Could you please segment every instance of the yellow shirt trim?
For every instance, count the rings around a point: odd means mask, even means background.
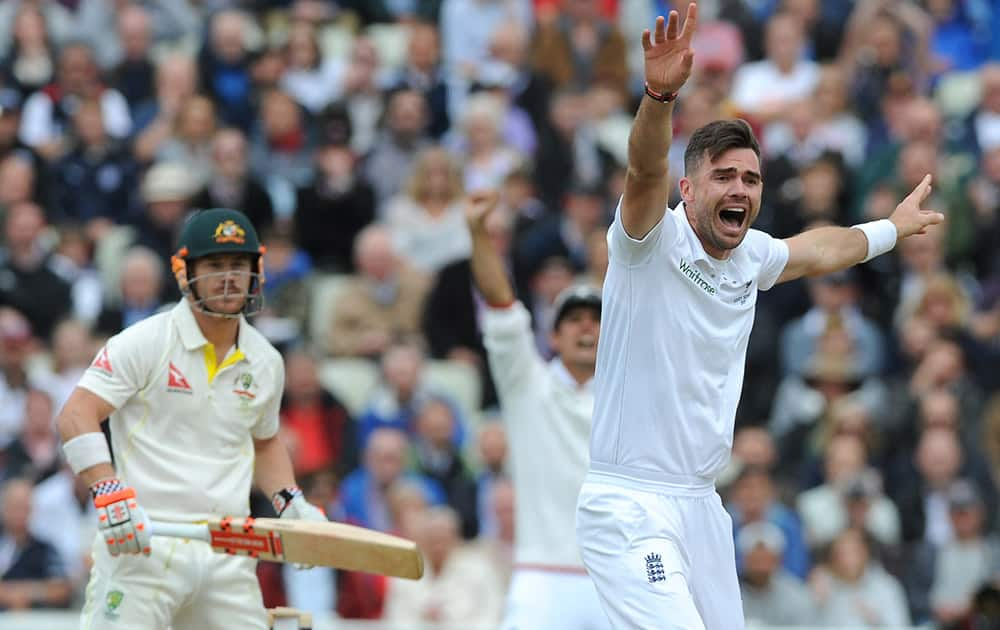
[[[238,348],[219,365],[214,345],[207,342],[203,349],[207,375],[210,385],[218,373],[218,372],[246,358],[242,350]]]

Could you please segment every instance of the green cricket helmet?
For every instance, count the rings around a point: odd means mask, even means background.
[[[223,317],[236,317],[240,314],[221,313],[211,310],[205,303],[205,299],[198,296],[193,283],[196,279],[191,273],[193,262],[206,256],[218,254],[247,254],[252,260],[251,284],[241,314],[250,315],[259,312],[263,305],[262,289],[264,282],[263,256],[266,250],[260,243],[256,230],[245,213],[230,209],[215,208],[197,212],[186,221],[179,236],[177,253],[172,257],[172,269],[183,294],[192,296],[193,305],[208,314]]]

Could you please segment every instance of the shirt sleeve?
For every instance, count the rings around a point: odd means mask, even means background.
[[[499,394],[503,397],[514,395],[526,385],[537,381],[540,373],[544,368],[544,364],[535,347],[531,326],[531,318],[526,308],[519,301],[507,308],[486,308],[482,319],[483,341],[488,353],[488,360],[491,372]]]
[[[758,286],[760,290],[768,290],[774,286],[787,264],[789,256],[789,249],[787,243],[780,239],[775,238],[763,232],[754,231],[758,242],[757,247],[760,252],[760,265],[758,273]]]
[[[679,235],[669,208],[665,210],[663,217],[649,232],[640,239],[634,238],[627,233],[621,220],[621,198],[615,211],[614,220],[608,232],[609,258],[612,262],[616,262],[629,266],[641,265],[649,261],[662,239],[666,238],[672,241]]]
[[[132,396],[146,385],[149,379],[149,367],[144,365],[143,358],[149,355],[149,349],[136,342],[141,340],[141,336],[131,334],[129,329],[110,338],[106,344],[99,352],[79,381],[79,387],[89,390],[117,409],[124,405]]]
[[[272,384],[274,394],[263,405],[260,416],[252,429],[252,434],[255,439],[261,440],[268,439],[276,435],[279,429],[279,417],[281,398],[284,391],[285,377],[284,365],[279,356],[275,361],[276,368],[273,373]]]

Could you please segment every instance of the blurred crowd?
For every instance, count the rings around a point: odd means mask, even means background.
[[[262,563],[259,572],[265,600],[353,618],[488,623],[499,620],[510,569],[516,495],[506,471],[507,441],[479,334],[480,296],[473,290],[461,198],[469,190],[497,188],[504,204],[489,230],[534,321],[539,351],[548,356],[553,298],[574,281],[601,283],[608,265],[606,231],[621,192],[631,118],[642,95],[641,31],[677,5],[659,0],[5,0],[0,15],[0,609],[79,606],[95,525],[88,490],[76,483],[61,457],[53,418],[106,338],[180,298],[168,261],[180,226],[193,208],[231,207],[249,214],[266,242],[267,305],[254,323],[287,357],[282,429],[307,496],[333,518],[414,538],[426,552],[428,575],[418,582]],[[761,138],[765,191],[757,228],[783,238],[814,226],[883,219],[926,172],[936,178],[928,207],[946,214],[946,223],[851,271],[779,286],[759,296],[731,465],[718,485],[732,517],[747,620],[772,625],[962,625],[1000,610],[1000,160],[1000,37],[1000,7],[987,0],[702,0],[694,70],[675,107],[670,177],[680,179],[686,140],[695,128],[718,117],[744,117]],[[270,515],[269,501],[253,496],[254,515]]]

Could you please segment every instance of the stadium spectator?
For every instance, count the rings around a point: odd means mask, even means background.
[[[810,578],[813,595],[818,604],[818,615],[813,619],[813,623],[825,627],[844,627],[855,626],[878,627],[899,627],[908,625],[910,620],[903,589],[897,580],[883,569],[871,552],[870,546],[863,533],[853,529],[847,529],[840,533],[832,542],[826,564],[816,569]]]
[[[316,164],[312,181],[297,190],[294,217],[296,241],[310,257],[318,269],[342,273],[354,272],[355,268],[354,252],[359,235],[364,228],[375,220],[376,212],[375,192],[371,185],[360,176],[357,155],[350,143],[351,131],[346,115],[341,118],[329,118],[323,122],[314,159]]]
[[[0,354],[0,448],[6,448],[19,434],[28,388],[28,361],[38,342],[33,338],[31,324],[18,310],[3,305],[0,309],[0,346],[3,350]]]
[[[11,3],[20,4],[13,19],[12,39],[4,39],[5,43],[10,41],[10,49],[0,63],[0,72],[3,76],[5,84],[23,94],[29,94],[49,84],[54,76],[56,61],[55,47],[49,32],[46,16],[41,7],[32,3]]]
[[[11,479],[2,485],[2,533],[0,537],[0,549],[5,550],[0,563],[0,611],[19,611],[34,608],[66,607],[70,602],[71,588],[64,565],[55,548],[47,542],[35,538],[30,531],[32,482],[22,479]]]
[[[361,466],[345,478],[341,484],[339,502],[344,518],[347,522],[381,531],[390,532],[398,530],[400,523],[393,522],[388,499],[389,491],[396,482],[403,479],[410,480],[421,488],[429,505],[438,505],[444,503],[446,498],[443,490],[436,482],[414,474],[407,473],[405,469],[408,443],[406,434],[396,429],[380,428],[372,433],[364,448]]]
[[[344,69],[343,62],[333,57],[323,55],[315,25],[305,21],[297,21],[291,26],[284,52],[284,60],[286,67],[279,82],[281,90],[292,97],[297,103],[313,114],[318,114],[339,97]]]
[[[194,58],[181,53],[174,53],[163,57],[155,67],[155,93],[153,99],[136,107],[134,112],[133,151],[136,159],[143,163],[151,162],[159,152],[161,147],[173,136],[182,106],[196,94],[198,81],[197,67]]]
[[[248,157],[248,141],[242,131],[234,128],[224,128],[215,132],[211,141],[211,169],[204,187],[191,201],[192,206],[199,209],[226,208],[236,209],[246,214],[257,229],[262,232],[269,230],[274,222],[274,210],[269,194],[257,176],[250,173]]]
[[[282,401],[281,418],[282,429],[290,451],[294,454],[293,461],[297,478],[329,470],[335,470],[340,480],[357,466],[358,452],[354,421],[340,401],[323,389],[319,381],[317,362],[308,352],[298,351],[286,354],[286,371],[285,394]]]
[[[740,580],[744,614],[749,623],[777,626],[806,626],[814,620],[815,608],[811,594],[802,581],[782,568],[782,559],[785,549],[785,538],[780,528],[766,521],[759,521],[745,525],[736,537],[736,547],[741,563]]]
[[[427,134],[428,108],[425,98],[415,89],[399,89],[388,97],[384,129],[379,134],[370,153],[365,159],[364,170],[365,177],[375,189],[379,217],[385,218],[393,212],[387,204],[411,184],[415,167],[420,156],[425,154],[430,145]]]
[[[460,519],[450,508],[434,508],[427,512],[417,527],[418,539],[425,554],[427,567],[423,578],[416,580],[393,579],[389,582],[384,619],[389,622],[411,622],[415,620],[448,624],[463,624],[468,625],[498,623],[503,603],[501,586],[485,559],[463,547],[460,536]]]
[[[392,235],[396,252],[413,268],[431,275],[455,260],[467,258],[472,250],[462,211],[463,188],[460,168],[455,159],[443,148],[431,147],[419,153],[404,191],[388,203],[385,209],[385,222]]]
[[[21,410],[22,419],[18,438],[0,452],[0,459],[3,463],[0,469],[0,480],[19,478],[27,479],[33,483],[38,483],[58,472],[61,466],[59,442],[54,423],[55,412],[53,400],[48,393],[40,389],[30,388],[26,393],[24,406]]]
[[[944,625],[959,623],[970,615],[973,597],[980,587],[994,579],[1000,570],[1000,543],[994,534],[985,533],[984,506],[974,483],[961,479],[954,482],[946,492],[950,518],[955,536],[953,541],[945,543],[938,549],[934,580],[931,590],[930,599],[937,622]]]
[[[0,305],[12,306],[24,314],[32,323],[33,330],[41,337],[47,339],[58,320],[69,312],[72,304],[70,286],[57,272],[52,262],[52,254],[48,250],[45,230],[47,226],[44,214],[40,207],[30,202],[22,202],[8,208],[4,223],[4,246],[0,253]]]
[[[427,112],[426,130],[432,138],[440,138],[451,126],[448,109],[449,102],[448,85],[442,68],[439,31],[433,23],[417,22],[409,27],[406,58],[402,67],[398,69],[389,81],[389,91],[414,90],[424,98]]]
[[[377,356],[386,349],[394,337],[418,332],[426,294],[429,288],[429,278],[412,268],[399,257],[388,230],[382,226],[371,225],[359,232],[355,240],[354,257],[358,273],[343,290],[335,306],[327,339],[327,347],[334,356]]]
[[[69,124],[76,112],[76,106],[80,100],[97,100],[100,105],[105,130],[109,136],[120,139],[126,137],[132,129],[132,121],[127,102],[120,92],[101,83],[98,70],[90,47],[83,43],[71,43],[60,50],[56,80],[33,94],[25,102],[21,121],[20,136],[23,142],[32,147],[49,160],[56,159],[65,153]]]
[[[461,422],[453,406],[438,398],[432,398],[423,403],[414,420],[412,458],[414,467],[418,473],[436,482],[444,490],[448,504],[460,519],[460,534],[466,540],[476,537],[478,530],[476,495],[476,483],[456,443],[455,435],[461,433]]]

